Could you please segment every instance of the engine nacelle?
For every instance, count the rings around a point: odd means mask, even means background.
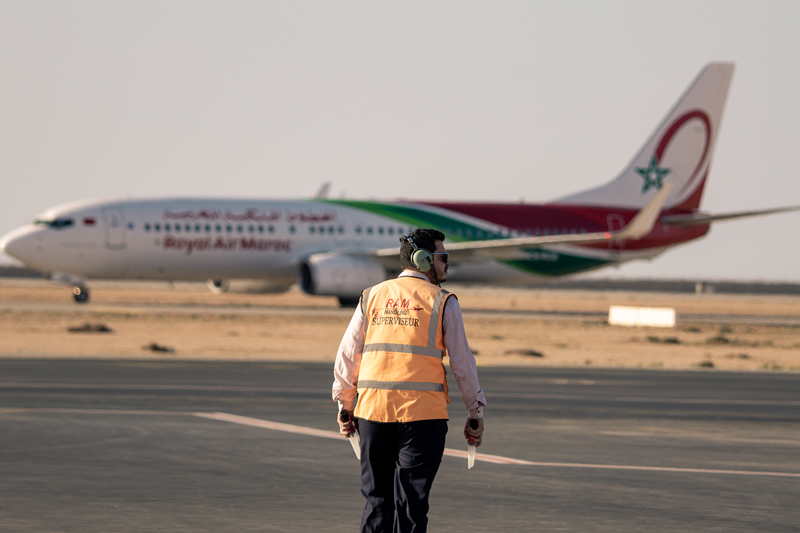
[[[292,277],[285,278],[249,279],[208,279],[207,285],[211,292],[218,295],[223,294],[227,292],[241,294],[276,294],[286,292],[295,281]]]
[[[311,255],[300,267],[299,282],[301,289],[308,294],[337,296],[343,299],[358,298],[364,289],[386,280],[386,271],[382,265],[372,260],[332,253]]]

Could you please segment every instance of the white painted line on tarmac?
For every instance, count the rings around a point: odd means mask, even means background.
[[[348,442],[339,432],[322,430],[289,424],[274,422],[266,420],[247,417],[224,413],[205,413],[197,412],[192,413],[194,416],[255,427],[305,435],[327,438],[340,439],[344,442]]]
[[[10,408],[0,408],[0,412],[7,413],[26,411],[60,413],[122,415],[151,415],[192,416],[260,428],[345,441],[338,432],[324,430],[219,412],[215,413],[180,411],[90,409],[70,408]],[[478,453],[475,460],[496,464],[504,464],[545,467],[660,472],[689,473],[800,478],[800,473],[759,471],[747,471],[668,467],[572,463],[536,462],[489,454]],[[467,458],[467,451],[446,448],[443,455],[463,459]]]
[[[800,478],[800,473],[794,473],[703,469],[662,467],[568,463],[534,462],[506,457],[479,453],[474,459],[490,463],[548,467],[620,470],[666,472],[716,474],[789,477]],[[306,427],[223,413],[194,413],[195,416],[263,428],[321,437],[345,440],[338,432],[319,430]],[[459,458],[467,459],[467,451],[446,448],[443,455]]]

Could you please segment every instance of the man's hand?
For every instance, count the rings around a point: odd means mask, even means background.
[[[350,437],[357,429],[357,424],[353,416],[353,412],[348,412],[349,419],[346,423],[342,418],[341,411],[337,416],[337,421],[339,425],[341,434],[346,437]]]
[[[483,418],[471,419],[468,416],[465,426],[464,431],[464,435],[466,439],[477,447],[481,445],[484,428]],[[478,425],[477,429],[470,428],[470,420],[478,420]]]

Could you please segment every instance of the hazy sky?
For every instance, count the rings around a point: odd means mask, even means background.
[[[313,195],[323,182],[332,181],[332,197],[545,202],[610,180],[624,167],[705,63],[716,60],[733,61],[736,68],[702,208],[714,212],[800,204],[800,176],[795,165],[800,135],[800,1],[639,1],[265,2],[139,1],[0,1],[0,235],[28,221],[48,207],[80,198],[176,195],[291,198]],[[787,280],[800,282],[799,213],[717,224],[706,239],[666,253],[657,260],[599,272],[603,276]]]

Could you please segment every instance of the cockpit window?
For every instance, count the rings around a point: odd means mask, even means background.
[[[34,225],[40,225],[55,229],[65,229],[74,226],[74,219],[70,218],[57,218],[53,220],[43,219],[38,219],[34,221]]]

